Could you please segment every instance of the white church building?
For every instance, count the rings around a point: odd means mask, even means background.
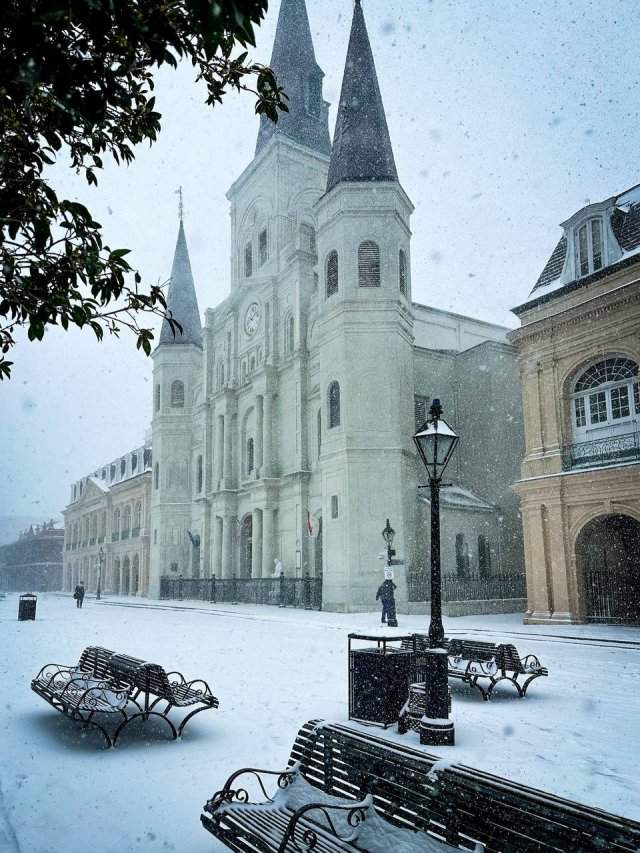
[[[230,296],[200,317],[184,226],[181,220],[167,302],[184,331],[175,338],[165,320],[154,355],[149,595],[158,597],[161,577],[270,577],[279,559],[287,576],[322,576],[322,607],[333,610],[372,610],[382,574],[382,530],[388,517],[397,534],[395,548],[406,564],[395,572],[399,610],[421,597],[410,589],[428,564],[425,494],[411,436],[433,397],[441,397],[445,416],[462,436],[449,476],[455,487],[442,493],[444,572],[492,574],[523,571],[521,528],[513,483],[517,480],[522,452],[522,418],[516,357],[503,328],[412,302],[411,217],[413,206],[398,177],[363,12],[356,0],[333,142],[328,128],[328,106],[322,95],[323,73],[316,61],[304,0],[282,0],[271,64],[289,97],[289,110],[276,125],[261,117],[254,158],[228,190],[232,230]]]

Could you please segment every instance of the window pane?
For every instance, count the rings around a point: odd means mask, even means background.
[[[326,295],[328,297],[338,292],[338,256],[336,251],[332,251],[327,259],[326,280]]]
[[[247,243],[245,247],[244,261],[245,273],[245,277],[250,277],[252,274],[252,248],[251,243]]]
[[[600,220],[593,220],[591,223],[592,251],[593,265],[593,270],[596,271],[602,267],[602,232]]]
[[[623,417],[628,417],[630,413],[628,387],[621,387],[611,389],[612,416],[615,420]]]
[[[262,229],[259,234],[259,261],[260,265],[264,264],[267,259],[267,229]]]
[[[607,421],[606,396],[605,392],[598,392],[589,396],[590,414],[590,420],[592,424],[597,423],[602,423]]]
[[[578,235],[579,269],[581,275],[587,275],[589,271],[587,226],[583,225],[579,230]]]
[[[399,282],[400,292],[405,296],[407,292],[407,277],[406,256],[403,250],[401,248],[399,251]]]
[[[633,386],[634,402],[635,413],[640,415],[640,382],[635,382]]]
[[[360,287],[380,287],[380,253],[378,245],[371,241],[365,241],[359,246],[358,253],[358,274]]]
[[[585,398],[579,398],[574,400],[575,412],[575,422],[577,427],[584,427],[586,423]]]

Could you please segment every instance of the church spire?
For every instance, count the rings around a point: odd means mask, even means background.
[[[265,116],[261,116],[255,154],[260,152],[275,133],[282,133],[296,142],[324,154],[330,154],[331,146],[328,125],[328,104],[323,100],[322,89],[323,71],[316,62],[305,0],[281,0],[274,45],[270,64],[276,75],[278,82],[288,97],[289,112],[280,112],[277,125]]]
[[[202,347],[202,331],[199,311],[184,229],[182,192],[181,187],[178,191],[179,199],[179,215],[180,221],[167,298],[167,307],[173,318],[179,322],[182,327],[182,334],[176,330],[175,338],[167,319],[163,320],[159,344],[191,344]]]
[[[340,182],[371,181],[398,181],[397,173],[372,53],[360,0],[356,0],[341,92],[328,176],[327,192]]]

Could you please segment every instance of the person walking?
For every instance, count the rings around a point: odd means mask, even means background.
[[[76,599],[76,604],[77,608],[82,608],[85,591],[84,584],[82,580],[78,585],[76,585],[73,597]]]
[[[376,596],[376,601],[381,599],[382,608],[381,623],[386,624],[387,620],[393,600],[396,586],[392,580],[386,578],[378,589]]]

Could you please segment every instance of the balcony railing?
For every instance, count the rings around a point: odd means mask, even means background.
[[[578,468],[601,467],[623,462],[640,461],[640,432],[634,432],[620,435],[612,435],[589,441],[568,445],[563,448],[562,457],[563,469],[568,470]]]

